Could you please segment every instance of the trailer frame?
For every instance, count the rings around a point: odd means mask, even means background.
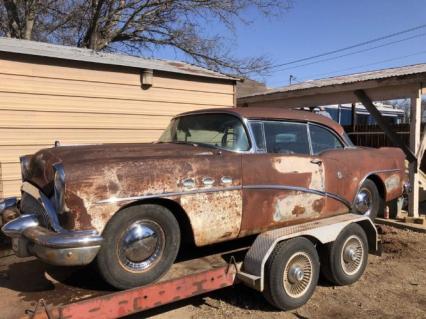
[[[334,241],[342,230],[352,223],[357,223],[363,228],[367,235],[369,244],[369,253],[380,255],[381,247],[377,231],[372,221],[367,217],[354,214],[344,214],[298,225],[284,227],[262,233],[256,238],[246,254],[243,262],[237,262],[233,255],[225,262],[220,265],[216,264],[209,269],[187,274],[141,287],[116,292],[76,302],[55,307],[49,307],[45,300],[40,300],[34,311],[29,311],[21,319],[80,319],[101,318],[110,319],[122,317],[151,309],[230,286],[240,282],[259,291],[263,291],[264,271],[264,265],[276,245],[281,241],[297,237],[305,237],[316,243],[325,244]]]

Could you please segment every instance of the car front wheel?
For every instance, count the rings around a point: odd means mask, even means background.
[[[377,188],[376,184],[371,180],[367,178],[361,186],[355,198],[353,207],[354,212],[368,217],[373,221],[377,217],[380,210],[382,206],[382,199]]]
[[[151,283],[157,280],[167,272],[175,260],[180,244],[180,232],[178,223],[172,213],[166,208],[160,205],[146,204],[147,205],[132,206],[124,209],[115,214],[108,223],[103,233],[104,240],[96,261],[100,273],[109,284],[118,289],[126,289]]]

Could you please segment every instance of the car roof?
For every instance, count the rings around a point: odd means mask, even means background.
[[[291,110],[277,107],[272,108],[270,107],[237,107],[235,108],[214,108],[192,111],[180,114],[178,116],[182,116],[209,113],[225,113],[232,114],[239,117],[251,120],[257,119],[266,120],[292,120],[306,122],[311,122],[324,125],[332,129],[341,135],[345,132],[342,126],[336,122],[325,116],[308,111]]]

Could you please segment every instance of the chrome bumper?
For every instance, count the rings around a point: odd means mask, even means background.
[[[12,247],[18,257],[26,257],[34,255],[46,262],[50,264],[67,266],[86,265],[93,261],[101,247],[103,238],[94,230],[84,231],[69,231],[62,228],[57,225],[60,231],[53,231],[40,225],[39,218],[36,214],[23,214],[15,219],[5,224],[2,228],[3,233],[12,239]],[[0,216],[8,208],[12,205],[13,201],[9,199],[5,201],[0,202]]]

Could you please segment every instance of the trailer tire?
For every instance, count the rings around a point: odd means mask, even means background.
[[[312,295],[317,285],[319,274],[319,259],[318,254],[313,244],[307,239],[302,237],[298,237],[279,243],[275,248],[268,260],[265,266],[265,287],[263,293],[266,299],[274,306],[282,310],[289,310],[297,308],[306,303]]]
[[[126,289],[149,284],[157,280],[166,273],[175,261],[180,245],[180,231],[178,223],[173,214],[166,208],[160,205],[149,204],[130,206],[116,213],[109,221],[103,233],[104,241],[96,259],[97,266],[104,280],[117,289]]]
[[[321,250],[321,273],[332,283],[340,286],[349,285],[357,281],[363,274],[367,265],[368,255],[368,242],[366,234],[362,227],[356,223],[352,223],[344,228],[340,233],[334,242],[324,245]]]

